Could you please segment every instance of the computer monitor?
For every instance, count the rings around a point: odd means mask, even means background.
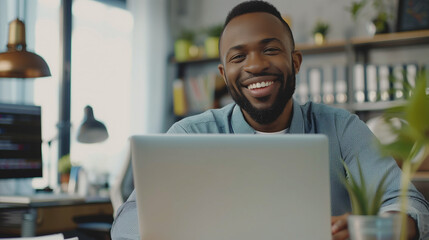
[[[0,179],[11,178],[25,178],[42,177],[42,154],[41,145],[42,141],[41,136],[41,107],[32,105],[0,104]]]

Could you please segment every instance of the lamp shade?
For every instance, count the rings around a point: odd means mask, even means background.
[[[104,124],[101,122],[95,119],[93,112],[93,110],[91,106],[86,106],[84,110],[84,119],[78,130],[77,138],[78,142],[85,143],[96,143],[101,142],[107,139],[108,137],[108,133],[106,128]]]
[[[35,53],[29,52],[26,49],[25,30],[25,26],[23,22],[18,19],[14,19],[9,25],[9,37],[7,47],[7,52],[0,53],[0,78],[32,78],[52,76],[48,66],[44,59]]]

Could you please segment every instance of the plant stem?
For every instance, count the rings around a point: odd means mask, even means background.
[[[408,218],[407,214],[408,198],[408,194],[409,180],[411,176],[411,162],[407,160],[408,161],[404,161],[402,166],[401,187],[401,191],[400,195],[401,203],[400,209],[401,219],[401,235],[400,239],[402,240],[406,240],[407,238],[408,232],[407,226],[408,228]]]
[[[412,161],[419,151],[419,148],[415,147],[419,145],[416,143],[412,149],[407,159],[403,163],[402,167],[401,184],[401,191],[400,195],[401,203],[400,209],[401,213],[401,235],[400,240],[407,240],[408,230],[408,217],[407,213],[408,199],[408,190],[411,178],[425,158],[429,155],[429,144],[423,150],[424,152],[420,160],[419,158],[417,162],[415,167]]]

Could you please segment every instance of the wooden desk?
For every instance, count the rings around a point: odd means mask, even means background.
[[[113,216],[113,209],[109,198],[92,197],[77,201],[63,200],[23,204],[7,203],[0,203],[0,233],[3,234],[13,235],[26,237],[44,234],[63,232],[73,230],[77,228],[77,225],[72,218],[95,215],[109,215]]]

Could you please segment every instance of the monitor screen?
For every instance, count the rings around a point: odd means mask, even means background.
[[[42,170],[41,131],[41,106],[7,104],[0,104],[0,178],[21,178],[42,177]]]

